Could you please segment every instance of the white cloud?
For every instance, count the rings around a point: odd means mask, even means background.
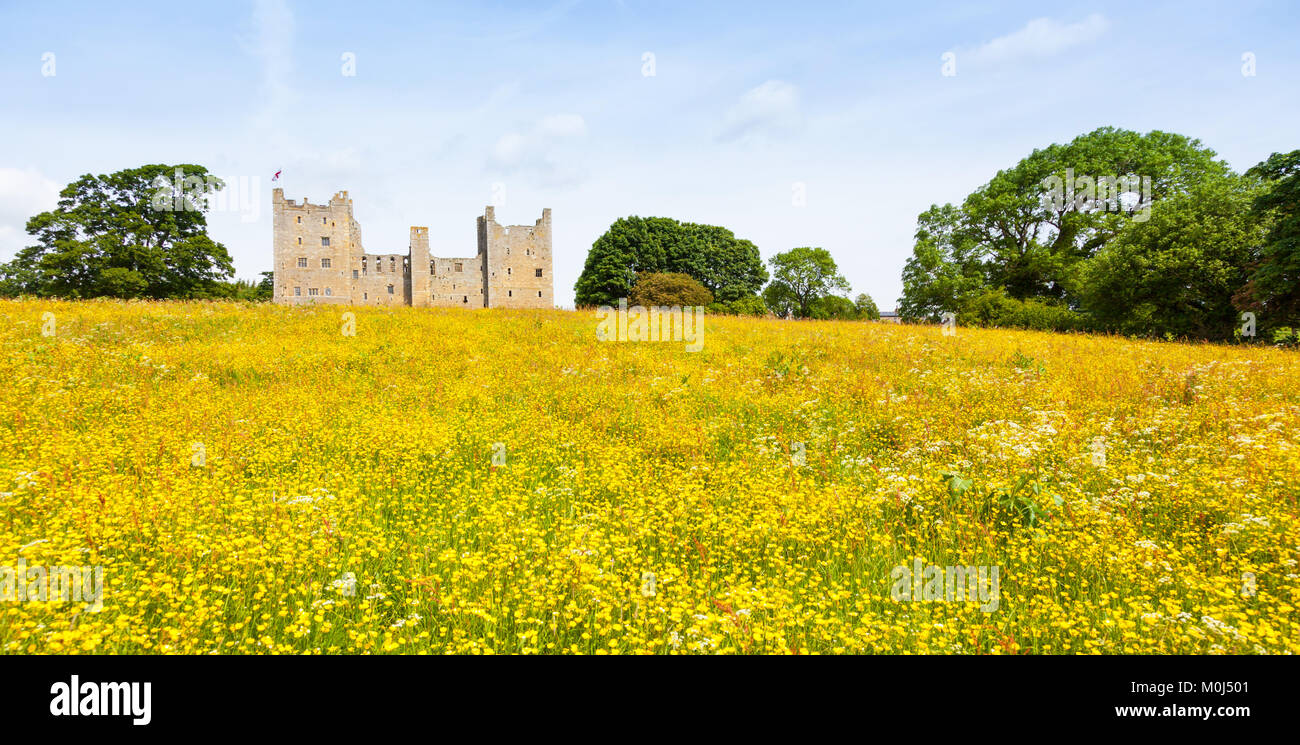
[[[565,144],[586,136],[587,128],[584,118],[577,114],[553,114],[542,118],[527,132],[509,132],[497,139],[489,158],[489,166],[501,173],[527,175],[543,185],[556,187],[574,185],[585,178],[584,172],[574,164],[574,157]]]
[[[799,91],[794,85],[778,80],[769,80],[745,93],[741,98],[726,114],[722,130],[718,136],[718,141],[728,141],[767,135],[781,135],[796,131],[802,124]]]
[[[566,137],[581,136],[587,133],[585,121],[582,116],[575,114],[557,114],[545,117],[538,123],[537,128],[538,134],[545,137]]]
[[[1000,61],[1017,58],[1050,56],[1072,47],[1091,41],[1101,36],[1109,26],[1108,22],[1101,14],[1092,14],[1080,22],[1069,24],[1046,18],[1031,20],[1022,28],[1010,34],[996,38],[980,46],[972,53],[971,58],[977,61]]]
[[[244,42],[245,50],[260,60],[262,67],[262,106],[253,119],[260,128],[273,130],[285,126],[284,117],[290,111],[296,95],[292,84],[294,69],[292,52],[295,24],[293,13],[283,0],[256,0],[252,14],[252,39]]]
[[[25,231],[27,220],[41,212],[54,209],[57,205],[60,185],[34,169],[0,168],[0,256],[7,258],[32,241]]]

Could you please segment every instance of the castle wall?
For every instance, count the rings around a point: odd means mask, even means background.
[[[432,272],[429,279],[430,289],[430,305],[438,307],[455,307],[484,308],[483,268],[483,260],[481,255],[468,258],[432,258]]]
[[[357,257],[357,277],[351,280],[351,304],[379,306],[410,305],[410,295],[408,265],[408,257],[400,254],[363,254]]]

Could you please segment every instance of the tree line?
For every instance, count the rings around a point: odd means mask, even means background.
[[[1160,131],[1141,133],[1104,126],[1068,142],[1037,149],[969,194],[960,204],[933,205],[918,217],[913,250],[904,267],[898,310],[904,321],[936,322],[950,312],[960,324],[1066,331],[1101,331],[1148,337],[1223,340],[1253,335],[1295,344],[1300,313],[1300,150],[1275,154],[1239,175],[1197,139]],[[76,298],[213,298],[269,300],[272,274],[264,271],[261,282],[235,281],[229,252],[207,234],[207,197],[223,185],[202,166],[154,164],[100,176],[84,175],[63,189],[56,208],[30,218],[25,229],[35,242],[0,267],[0,294]],[[658,217],[628,216],[615,221],[592,245],[574,289],[577,306],[616,305],[621,297],[643,305],[702,305],[717,313],[820,319],[876,319],[880,312],[868,294],[849,300],[849,285],[826,248],[797,246],[764,262],[756,245],[725,228]],[[167,181],[178,170],[192,176],[199,189]]]
[[[1144,134],[1105,126],[1067,143],[1036,150],[971,193],[960,205],[933,205],[918,217],[913,254],[905,264],[899,311],[904,320],[933,321],[950,312],[963,324],[1114,332],[1144,337],[1225,340],[1253,333],[1292,340],[1300,316],[1300,150],[1276,154],[1239,175],[1198,140],[1157,130]]]
[[[633,216],[618,219],[593,244],[574,290],[577,307],[614,306],[623,298],[640,305],[703,305],[713,312],[743,315],[773,315],[783,318],[857,319],[880,317],[875,302],[863,293],[851,302],[846,296],[850,287],[826,249],[802,246],[776,255],[765,266],[757,246],[723,227],[682,222],[670,218]]]

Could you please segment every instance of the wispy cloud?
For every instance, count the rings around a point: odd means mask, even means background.
[[[584,118],[579,114],[566,113],[549,115],[539,120],[527,132],[508,132],[497,140],[489,156],[489,167],[501,173],[524,175],[545,186],[572,186],[584,179],[586,174],[574,161],[573,154],[567,151],[565,144],[587,136],[587,127]]]
[[[1024,27],[1014,32],[994,39],[978,47],[970,56],[974,61],[993,62],[1021,58],[1050,56],[1065,50],[1099,38],[1110,26],[1105,17],[1099,14],[1092,14],[1077,23],[1065,23],[1049,18],[1041,18],[1029,21]]]
[[[738,102],[729,109],[725,116],[722,129],[716,138],[721,142],[725,142],[757,137],[786,135],[802,127],[799,90],[793,85],[779,80],[769,80],[743,94]]]
[[[582,0],[564,0],[536,13],[517,25],[509,28],[496,29],[485,35],[477,37],[478,41],[498,43],[522,41],[541,33],[567,15]],[[503,23],[501,19],[489,13],[489,23],[495,26]]]
[[[282,127],[285,114],[291,110],[295,95],[293,86],[294,66],[292,53],[295,24],[293,13],[284,0],[255,0],[252,15],[252,38],[244,42],[245,49],[260,61],[262,68],[261,93],[262,107],[254,116],[254,122],[261,130],[274,130]]]

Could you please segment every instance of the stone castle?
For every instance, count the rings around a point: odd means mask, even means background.
[[[352,203],[347,191],[338,192],[324,205],[314,205],[304,199],[301,204],[284,198],[283,189],[273,190],[274,301],[286,304],[311,303],[353,305],[492,308],[553,308],[551,209],[546,208],[534,225],[502,226],[496,222],[493,207],[486,207],[484,215],[477,218],[477,254],[471,258],[439,258],[430,255],[428,227],[411,227],[407,253],[371,254],[364,251],[359,223],[353,218]]]

